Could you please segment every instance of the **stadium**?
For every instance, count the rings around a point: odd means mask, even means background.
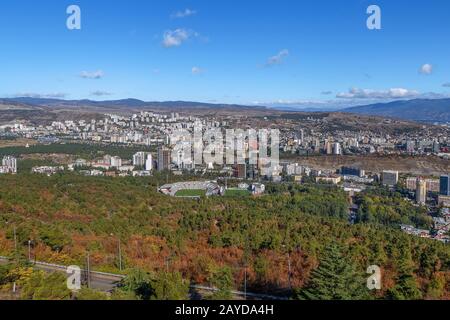
[[[216,181],[190,181],[188,182],[181,182],[170,184],[164,185],[158,189],[161,193],[175,197],[195,197],[221,195],[223,192],[223,188],[218,185]]]

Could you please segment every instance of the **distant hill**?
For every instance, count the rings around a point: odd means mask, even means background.
[[[280,108],[261,106],[251,106],[231,104],[222,104],[186,101],[166,101],[158,102],[152,101],[148,102],[136,99],[129,99],[98,101],[85,99],[81,100],[71,100],[25,97],[16,98],[0,98],[0,110],[12,112],[17,111],[25,115],[23,111],[58,112],[62,111],[71,112],[94,112],[98,113],[113,112],[133,112],[141,110],[165,111],[172,110],[177,112],[184,111],[203,113],[207,112],[212,114],[219,113],[237,112],[249,116],[257,114],[271,115],[282,113]],[[417,99],[413,100],[404,100],[345,108],[335,109],[328,112],[340,112],[399,119],[424,122],[450,122],[450,99]],[[314,108],[310,110],[306,109],[299,110],[288,108],[285,112],[299,113],[312,112],[322,112],[326,111]]]
[[[87,108],[123,109],[127,108],[131,109],[152,108],[172,108],[174,109],[185,108],[225,109],[229,108],[232,109],[238,108],[243,109],[266,109],[266,107],[254,106],[248,106],[232,104],[220,104],[185,101],[178,101],[148,102],[136,99],[125,99],[117,100],[97,101],[85,99],[83,100],[74,100],[52,99],[44,98],[22,97],[16,98],[8,98],[0,99],[0,103],[10,103],[23,104],[31,106],[43,106],[53,108],[74,108],[78,107]]]
[[[377,115],[386,117],[403,119],[416,121],[437,122],[450,122],[450,99],[416,99],[412,100],[404,100],[385,103],[381,103],[363,106],[352,107],[341,110],[343,112],[371,115]]]

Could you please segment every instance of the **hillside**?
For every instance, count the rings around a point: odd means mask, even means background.
[[[23,257],[27,255],[27,241],[33,239],[32,255],[43,261],[54,263],[82,265],[89,251],[92,270],[118,273],[117,252],[120,240],[122,261],[126,269],[138,268],[150,273],[165,270],[181,273],[189,282],[206,285],[218,270],[226,270],[232,288],[241,289],[245,280],[242,266],[246,264],[247,288],[254,292],[277,294],[289,294],[290,288],[301,289],[307,285],[312,272],[327,253],[326,248],[330,243],[339,244],[346,254],[342,258],[363,274],[370,262],[375,261],[382,266],[386,285],[376,296],[383,297],[397,282],[399,267],[403,264],[411,265],[421,296],[448,299],[448,292],[445,288],[430,293],[426,284],[438,277],[448,277],[449,248],[441,243],[434,243],[418,237],[411,237],[398,230],[398,223],[428,223],[419,209],[399,197],[388,198],[389,202],[381,203],[376,194],[368,194],[362,199],[367,207],[367,212],[374,212],[372,224],[360,223],[349,225],[347,218],[347,196],[343,191],[331,186],[294,185],[290,186],[270,185],[265,196],[257,197],[214,197],[197,201],[168,197],[156,192],[156,187],[166,181],[166,176],[157,174],[150,178],[127,178],[85,177],[72,174],[49,177],[25,174],[13,176],[0,176],[0,209],[2,216],[0,223],[0,255],[9,257],[14,250]],[[19,244],[15,250],[14,229]],[[383,217],[384,225],[375,222]],[[402,256],[403,251],[410,252],[409,256]]]
[[[436,122],[450,122],[450,99],[416,99],[412,100],[406,100],[375,104],[348,108],[342,110],[343,112],[373,115],[377,115],[394,118],[398,118],[417,121]]]
[[[158,108],[166,108],[177,109],[184,108],[207,109],[233,109],[237,108],[242,109],[266,109],[265,107],[253,106],[248,106],[232,104],[221,104],[186,101],[149,101],[149,102],[131,98],[127,99],[114,100],[96,101],[87,99],[79,100],[50,99],[44,98],[19,97],[17,98],[10,98],[0,99],[0,104],[18,104],[23,105],[45,107],[61,109],[62,108],[83,108],[116,109],[121,110],[125,108],[127,109]]]
[[[436,157],[404,156],[391,155],[381,156],[377,155],[355,156],[345,155],[347,156],[320,156],[298,157],[291,157],[288,159],[296,161],[303,165],[318,169],[336,170],[344,166],[355,166],[370,172],[380,172],[387,169],[399,171],[401,173],[406,173],[416,175],[431,175],[438,176],[444,172],[450,172],[450,161]]]

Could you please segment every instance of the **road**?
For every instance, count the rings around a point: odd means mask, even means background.
[[[121,281],[125,277],[122,275],[100,272],[94,271],[90,271],[90,287],[97,290],[108,292],[112,290],[116,287],[117,283]],[[65,266],[36,261],[37,262],[33,262],[33,267],[39,270],[42,270],[48,272],[57,272],[66,273],[67,267]],[[6,257],[0,256],[0,264],[4,264],[9,263],[10,259]],[[82,278],[86,283],[87,275],[86,270],[82,270]]]
[[[117,274],[107,273],[95,271],[90,271],[90,288],[105,292],[111,292],[125,276]],[[236,291],[231,291],[232,295],[239,298],[244,298],[252,300],[287,300],[286,297],[275,296],[248,292]],[[67,266],[59,265],[36,261],[33,261],[33,267],[39,270],[42,270],[46,272],[60,272],[66,274]],[[218,289],[200,285],[191,285],[190,289],[199,293],[204,292],[214,292]],[[11,260],[7,257],[0,256],[0,264],[7,264]],[[85,284],[87,277],[87,271],[82,269],[82,279],[85,279]]]

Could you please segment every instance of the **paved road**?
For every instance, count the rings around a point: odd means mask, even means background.
[[[125,276],[117,274],[107,273],[95,271],[90,271],[90,286],[94,289],[106,292],[112,291]],[[247,293],[240,291],[232,291],[231,293],[236,297],[258,300],[287,300],[287,298],[283,297],[247,292]],[[59,272],[66,273],[67,266],[65,266],[36,261],[32,265],[37,269],[49,272]],[[197,285],[190,285],[191,290],[199,292],[213,292],[218,289],[205,286]],[[0,264],[5,264],[11,260],[6,257],[0,256]],[[82,279],[87,279],[87,274],[86,270],[82,270]]]
[[[102,291],[108,292],[115,288],[118,282],[125,277],[122,275],[92,271],[90,273],[90,282],[91,288]],[[52,264],[37,261],[33,262],[33,266],[37,269],[42,270],[48,272],[57,272],[66,273],[67,267],[62,265]],[[7,264],[10,260],[6,257],[0,256],[0,264]],[[84,270],[82,270],[82,278],[86,283],[87,279],[87,272]]]

